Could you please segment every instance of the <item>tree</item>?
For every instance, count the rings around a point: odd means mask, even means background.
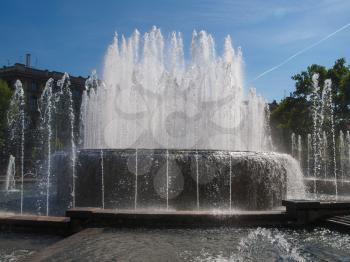
[[[0,148],[3,148],[5,144],[6,140],[7,130],[7,112],[12,94],[11,90],[8,86],[6,82],[0,79]]]
[[[334,116],[336,132],[350,130],[350,66],[346,64],[346,60],[342,58],[335,61],[334,66],[328,69],[321,65],[314,64],[310,66],[304,71],[291,77],[295,82],[295,91],[285,98],[276,106],[271,111],[271,128],[276,141],[280,148],[284,150],[290,146],[290,136],[292,132],[306,137],[307,134],[312,132],[312,121],[310,97],[312,92],[312,76],[315,72],[319,74],[319,82],[321,89],[323,88],[324,80],[330,78],[332,81],[332,93],[334,105]]]
[[[292,132],[305,136],[311,132],[312,124],[312,117],[309,109],[310,105],[309,101],[302,97],[297,98],[289,96],[282,100],[278,105],[271,113],[271,127],[272,135],[274,139],[274,144],[282,150],[285,151],[288,149],[290,142],[290,137]]]

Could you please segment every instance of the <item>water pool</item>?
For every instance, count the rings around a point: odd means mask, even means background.
[[[61,237],[50,235],[27,234],[10,232],[0,232],[0,262],[12,262],[19,261],[26,258],[31,255],[40,250],[62,239]]]
[[[350,261],[350,236],[321,228],[310,230],[272,229],[262,228],[230,228],[208,229],[124,229],[98,228],[92,228],[83,231],[55,244],[33,257],[33,261],[150,261],[154,262],[159,261]]]

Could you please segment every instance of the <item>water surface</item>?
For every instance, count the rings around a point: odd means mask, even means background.
[[[33,261],[150,261],[154,262],[159,261],[350,261],[350,235],[342,234],[321,228],[309,231],[303,230],[272,229],[258,228],[245,228],[194,229],[114,229],[92,228],[79,233],[50,247],[44,252],[35,257]]]

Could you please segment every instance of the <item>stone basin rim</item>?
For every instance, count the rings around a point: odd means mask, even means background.
[[[261,155],[285,155],[285,153],[276,152],[270,151],[262,151],[240,150],[233,150],[211,149],[186,149],[164,148],[156,148],[154,149],[146,148],[96,148],[80,148],[82,149],[77,149],[77,152],[91,152],[110,151],[135,152],[136,150],[139,151],[166,152],[166,151],[170,152],[187,153],[241,153]]]

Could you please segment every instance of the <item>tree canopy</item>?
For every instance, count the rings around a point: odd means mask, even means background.
[[[3,147],[5,143],[6,139],[7,121],[7,110],[9,106],[10,100],[12,95],[12,91],[11,90],[8,86],[6,82],[0,79],[0,147]]]

